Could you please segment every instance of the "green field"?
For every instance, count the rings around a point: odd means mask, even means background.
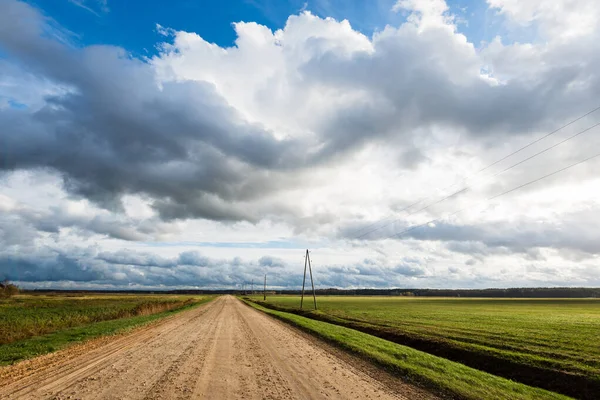
[[[474,369],[458,363],[376,337],[356,330],[290,313],[264,308],[255,303],[249,302],[252,306],[277,318],[296,326],[329,342],[377,364],[405,380],[426,388],[440,395],[444,398],[477,400],[492,399],[528,400],[547,399],[566,399],[570,398],[557,393],[529,386]]]
[[[538,386],[547,388],[589,399],[600,385],[600,299],[479,299],[392,297],[340,297],[332,296],[318,298],[319,310],[304,315],[347,326],[460,362],[493,373]],[[291,296],[270,296],[266,304],[272,307],[296,312],[300,302],[299,297]],[[305,307],[312,307],[310,298]]]
[[[171,313],[205,303],[213,298],[209,296],[150,295],[104,295],[100,294],[82,295],[61,295],[18,295],[8,299],[0,299],[0,365],[13,363],[17,361],[57,350],[72,343],[108,334],[113,334],[158,319]]]

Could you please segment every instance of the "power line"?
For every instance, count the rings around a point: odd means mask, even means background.
[[[600,125],[600,121],[598,123],[578,132],[559,142],[540,151],[525,159],[513,164],[506,168],[490,176],[491,178],[496,177],[507,171],[548,151],[568,141],[573,139],[590,130]],[[407,217],[425,210],[446,200],[462,193],[473,187],[473,184],[465,186],[459,190],[421,208],[408,214]],[[377,228],[371,230],[355,238],[359,239],[371,233],[381,229],[395,222],[401,220],[398,218]]]
[[[377,221],[359,229],[353,232],[352,235],[353,235],[365,229],[367,229],[387,220],[393,217],[393,214],[390,214],[390,215],[381,220]],[[404,212],[405,211],[423,201],[432,196],[428,196],[428,197],[423,198],[405,207],[398,211],[398,213]],[[359,236],[355,238],[361,238],[363,235]],[[367,234],[369,233],[371,232],[367,232]]]
[[[496,176],[506,171],[527,161],[558,146],[584,133],[600,125],[600,122],[599,122],[561,141],[535,154],[499,172],[492,176]]]
[[[591,114],[599,110],[600,110],[600,106],[596,108],[562,126],[538,139],[524,146],[502,158],[477,171],[477,173],[483,172],[485,170],[499,163],[529,147],[547,138],[548,137],[553,135],[563,129],[569,126]]]
[[[535,140],[499,159],[489,164],[468,177],[467,179],[471,178],[499,163],[543,140],[557,133],[567,127],[575,123],[599,110],[600,110],[600,106],[599,106],[576,118],[547,134]],[[520,164],[573,138],[574,137],[587,131],[598,125],[597,124],[557,144],[518,163],[495,175],[493,175],[494,177],[507,170]],[[364,230],[377,225],[392,217],[394,215],[389,215],[383,219],[356,230],[351,234],[352,236]],[[429,195],[405,207],[397,212],[399,213],[403,212],[424,201],[434,196],[433,195]],[[394,222],[398,221],[400,219],[395,219],[389,223],[350,239],[359,239],[369,234],[387,226]],[[443,201],[455,195],[459,194],[463,191],[462,189],[440,200],[439,202]],[[456,182],[440,190],[443,191],[456,185]],[[429,207],[438,203],[437,202],[428,206]],[[409,216],[415,213],[410,213]],[[418,212],[424,209],[417,211]]]
[[[547,178],[560,173],[584,163],[598,157],[600,157],[600,153],[595,155],[587,158],[543,176],[513,188],[494,196],[488,198],[476,205],[478,205],[493,200],[500,197]],[[384,238],[384,240],[399,236],[411,231],[430,224],[433,223],[438,222],[445,218],[461,213],[467,209],[472,208],[472,206],[468,206],[460,209],[445,216],[434,219],[418,225],[413,226],[402,231]]]

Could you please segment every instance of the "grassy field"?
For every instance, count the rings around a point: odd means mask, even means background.
[[[500,375],[531,384],[556,390],[583,398],[592,398],[600,386],[600,300],[594,299],[476,299],[389,297],[331,297],[318,298],[319,311],[304,315],[357,329]],[[288,296],[270,296],[266,305],[275,306],[281,310],[298,311],[300,297]]]
[[[116,333],[160,318],[180,310],[199,305],[211,300],[211,296],[145,295],[102,295],[94,294],[90,295],[20,295],[0,300],[0,365],[10,364],[23,359],[58,350],[72,343],[104,335]]]
[[[348,328],[304,317],[299,315],[265,308],[255,303],[249,302],[251,306],[318,336],[327,341],[361,356],[385,368],[407,380],[434,391],[446,397],[457,399],[481,400],[486,399],[519,399],[523,400],[544,399],[568,399],[568,397],[555,393],[526,385],[486,373],[446,359],[432,355],[367,334]]]

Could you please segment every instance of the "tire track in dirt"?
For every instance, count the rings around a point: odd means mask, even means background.
[[[175,362],[162,374],[160,378],[146,393],[144,399],[149,400],[173,398],[176,392],[178,399],[186,399],[190,398],[193,392],[190,388],[194,386],[196,380],[198,375],[205,365],[206,354],[215,343],[216,332],[219,328],[221,322],[217,317],[222,311],[225,304],[223,303],[217,311],[212,310],[206,316],[208,323],[197,327],[195,334],[196,336],[185,350]]]
[[[80,372],[96,365],[98,361],[102,361],[119,352],[127,349],[130,345],[143,343],[150,344],[157,340],[160,340],[159,336],[173,330],[177,329],[182,325],[189,321],[176,319],[171,327],[166,327],[157,335],[154,331],[155,325],[136,330],[133,334],[122,337],[110,342],[99,350],[87,353],[87,356],[80,362],[73,363],[65,362],[57,368],[53,369],[49,368],[56,365],[54,362],[50,362],[45,368],[41,367],[32,379],[26,379],[21,381],[19,394],[26,395],[28,389],[34,386],[38,386],[43,382],[55,382],[61,377],[68,376],[69,371],[73,371]],[[194,314],[190,322],[200,317],[206,310],[202,310]],[[163,324],[173,319],[173,317],[169,317],[161,321]]]
[[[394,392],[384,385],[333,354],[307,340],[305,337],[281,322],[238,302],[237,307],[247,329],[251,332],[250,336],[258,339],[266,337],[270,340],[259,340],[261,353],[267,354],[271,364],[281,375],[286,377],[289,386],[292,390],[289,398],[297,399],[316,398],[391,399],[422,398],[413,390],[410,397],[406,397],[401,393]]]
[[[258,388],[264,393],[266,399],[294,398],[294,394],[302,394],[309,395],[304,390],[292,381],[286,378],[284,374],[275,366],[279,363],[272,361],[272,359],[277,360],[276,354],[275,356],[267,349],[264,346],[249,325],[243,315],[244,315],[238,303],[235,308],[236,314],[240,322],[240,326],[243,333],[244,337],[248,338],[250,347],[256,350],[253,352],[255,359],[251,364],[255,366],[259,376],[257,383]]]
[[[81,356],[57,366],[51,366],[46,369],[42,368],[40,372],[21,380],[0,389],[0,398],[16,399],[27,398],[46,398],[50,397],[61,398],[60,394],[53,393],[53,389],[63,392],[79,380],[91,377],[97,372],[108,367],[115,368],[115,364],[122,358],[131,358],[131,353],[135,353],[140,347],[147,348],[162,343],[164,337],[169,337],[172,333],[185,327],[192,329],[195,321],[202,317],[212,303],[184,312],[171,318],[163,323],[144,329],[135,331],[131,334],[121,338]],[[95,386],[90,381],[88,386]],[[97,380],[93,378],[86,380],[91,381]]]
[[[208,355],[210,361],[199,377],[194,390],[194,398],[244,398],[277,399],[292,398],[292,390],[287,381],[271,366],[267,355],[261,351],[258,341],[245,326],[239,312],[240,302],[233,298],[228,298],[228,312],[223,315],[224,323],[221,330],[217,336],[217,344]],[[235,370],[236,374],[229,374],[230,370]]]
[[[82,382],[77,382],[77,386],[72,390],[70,394],[89,393],[85,398],[96,399],[114,398],[117,392],[119,398],[127,398],[138,399],[145,398],[149,392],[160,393],[161,382],[176,374],[179,361],[189,357],[188,350],[193,347],[193,342],[198,343],[201,339],[200,335],[208,328],[215,315],[219,314],[223,307],[221,300],[216,300],[202,311],[174,326],[163,329],[154,337],[150,340],[139,343],[125,353],[117,360],[109,360],[108,365],[96,374],[88,377]]]
[[[207,304],[178,314],[150,327],[139,329],[126,336],[117,338],[86,353],[78,353],[69,358],[49,357],[47,366],[43,358],[31,364],[38,368],[26,372],[17,364],[0,371],[0,398],[5,399],[167,399],[359,399],[418,399],[435,398],[429,394],[392,378],[397,384],[382,383],[374,372],[366,373],[360,362],[349,356],[342,356],[323,344],[268,316],[247,306],[232,296],[222,296]],[[18,381],[11,373],[10,368],[17,369],[22,376]]]

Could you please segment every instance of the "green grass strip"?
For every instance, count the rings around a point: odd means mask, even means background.
[[[560,394],[529,386],[483,372],[443,358],[438,357],[348,328],[303,317],[298,315],[266,308],[252,302],[244,301],[249,305],[265,313],[292,324],[337,346],[356,354],[389,370],[403,379],[443,395],[448,395],[454,398],[478,400],[488,399],[570,399]]]
[[[207,297],[186,305],[180,308],[175,309],[155,314],[132,317],[98,322],[78,327],[61,330],[49,334],[21,340],[0,346],[0,365],[9,365],[30,358],[56,351],[67,347],[75,343],[85,341],[102,336],[117,334],[122,333],[126,331],[165,317],[207,303],[215,297]]]

